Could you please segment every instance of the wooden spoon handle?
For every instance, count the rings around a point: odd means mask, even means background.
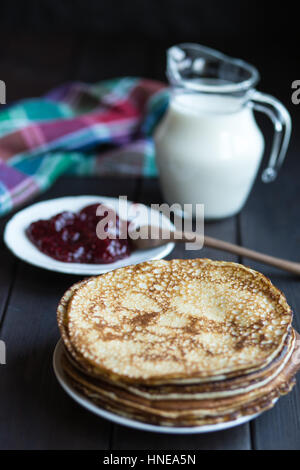
[[[271,256],[243,247],[238,245],[213,238],[208,236],[204,236],[204,246],[214,248],[220,250],[226,251],[237,255],[249,258],[262,263],[274,266],[278,268],[292,273],[300,276],[300,263],[294,262]],[[199,242],[203,242],[203,237],[199,235],[190,233],[184,233],[181,241],[195,241],[199,240]],[[181,240],[178,240],[179,232],[177,232],[177,238],[176,242]]]
[[[294,262],[271,256],[237,245],[210,237],[206,236],[204,238],[204,245],[208,247],[214,248],[230,252],[237,255],[246,257],[263,263],[268,264],[295,274],[300,276],[300,263]]]

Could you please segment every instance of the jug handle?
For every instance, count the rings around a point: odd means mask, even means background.
[[[265,94],[254,89],[251,97],[250,106],[252,106],[254,110],[265,113],[272,121],[274,125],[274,137],[269,160],[267,168],[262,172],[262,181],[266,183],[274,181],[283,162],[286,154],[290,139],[292,126],[290,114],[283,104],[271,95]]]

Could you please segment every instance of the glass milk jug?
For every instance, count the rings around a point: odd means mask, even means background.
[[[195,44],[182,44],[171,48],[167,51],[167,73],[171,86],[169,106],[154,135],[157,162],[163,194],[168,204],[179,203],[188,215],[195,215],[195,204],[204,204],[205,219],[216,219],[231,216],[239,212],[247,199],[257,173],[264,151],[264,138],[255,121],[253,110],[262,111],[270,117],[274,125],[275,133],[268,166],[262,173],[262,180],[267,183],[274,180],[286,154],[291,132],[291,122],[289,113],[278,100],[254,89],[259,79],[258,71],[252,66],[243,61],[230,58],[214,50]]]

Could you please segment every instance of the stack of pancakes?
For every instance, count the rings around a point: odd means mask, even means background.
[[[296,348],[296,335],[291,325],[292,313],[283,294],[262,274],[238,264],[201,259],[148,262],[119,269],[78,283],[66,292],[58,307],[58,322],[65,348],[63,367],[67,378],[75,388],[102,408],[126,417],[150,423],[173,426],[196,426],[223,422],[258,413],[273,406],[278,397],[289,392],[295,383],[294,375],[298,367],[295,360]]]

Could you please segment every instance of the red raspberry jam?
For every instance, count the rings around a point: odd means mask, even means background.
[[[40,251],[54,259],[64,262],[99,264],[111,263],[129,256],[131,252],[129,239],[122,239],[118,238],[120,231],[120,219],[116,214],[116,225],[115,229],[117,238],[113,239],[106,238],[102,240],[97,237],[96,230],[97,224],[107,215],[107,211],[103,216],[97,216],[96,211],[100,204],[93,204],[84,208],[78,213],[67,211],[58,214],[47,220],[39,220],[33,223],[26,229],[26,233],[29,239]],[[105,225],[105,231],[108,231],[108,225]]]

